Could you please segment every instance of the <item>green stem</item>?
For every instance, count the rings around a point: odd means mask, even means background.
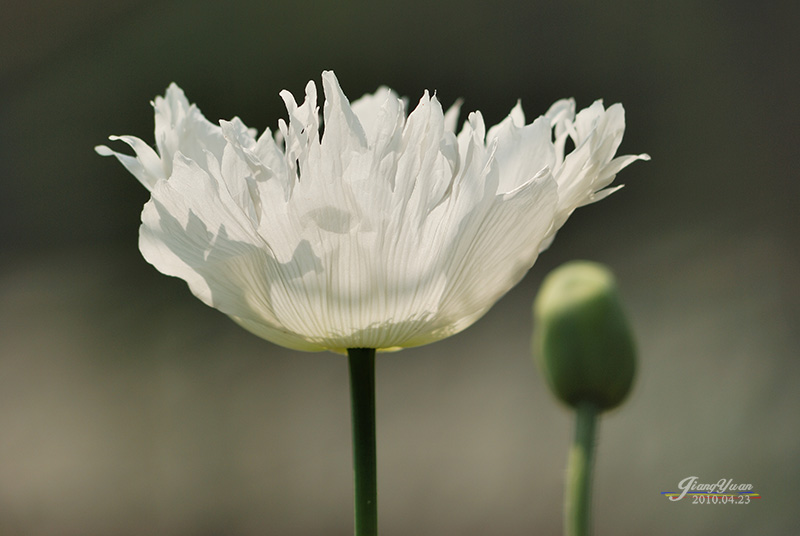
[[[576,424],[574,441],[570,449],[568,461],[565,500],[565,536],[588,536],[591,531],[590,513],[591,501],[591,481],[594,458],[594,448],[598,410],[592,403],[580,403],[576,409]]]
[[[351,399],[355,491],[355,536],[374,536],[378,535],[377,516],[377,491],[375,413],[375,386],[374,369],[375,349],[351,348],[348,353]]]

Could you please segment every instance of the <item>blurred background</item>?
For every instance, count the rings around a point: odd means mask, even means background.
[[[628,126],[619,154],[649,152],[653,162],[633,164],[617,177],[626,188],[599,204],[577,210],[523,282],[468,331],[433,345],[380,356],[377,363],[380,512],[382,535],[558,535],[561,531],[562,483],[572,415],[551,399],[529,357],[530,305],[545,273],[568,259],[586,258],[606,263],[616,270],[641,349],[640,374],[630,402],[602,419],[595,481],[596,534],[795,534],[800,520],[800,425],[798,193],[800,10],[798,2],[476,1],[341,2],[51,0],[6,3],[0,36],[0,535],[352,535],[352,481],[346,360],[337,355],[296,353],[262,341],[194,298],[181,280],[164,277],[142,259],[136,246],[140,211],[149,194],[115,161],[98,157],[92,149],[110,134],[132,134],[153,142],[152,99],[175,80],[211,121],[238,116],[261,131],[286,115],[277,93],[285,88],[300,96],[307,81],[333,68],[351,100],[386,84],[415,102],[425,89],[436,90],[445,107],[463,97],[465,113],[479,108],[493,125],[520,99],[530,119],[560,97],[575,97],[582,108],[599,98],[625,104]],[[764,497],[745,506],[672,503],[662,496],[686,476],[749,483]]]

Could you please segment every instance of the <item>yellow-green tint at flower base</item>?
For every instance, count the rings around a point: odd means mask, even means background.
[[[609,269],[600,264],[584,261],[573,261],[556,269],[546,277],[534,303],[534,326],[533,349],[535,361],[557,398],[574,408],[581,403],[592,403],[603,411],[619,405],[629,393],[635,376],[636,358],[633,337],[619,299],[614,277]]]

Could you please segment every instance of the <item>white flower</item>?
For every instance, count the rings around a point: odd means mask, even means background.
[[[279,121],[279,132],[265,131],[259,138],[237,118],[212,125],[174,83],[154,102],[156,151],[136,137],[111,137],[130,144],[137,156],[122,155],[104,146],[95,148],[102,155],[113,155],[153,193],[142,214],[139,245],[144,257],[162,273],[183,278],[197,297],[257,335],[288,348],[313,351],[362,347],[388,349],[426,344],[457,333],[473,323],[522,278],[574,208],[606,196],[613,189],[605,189],[618,171],[643,155],[613,158],[624,132],[624,111],[620,104],[605,109],[600,101],[576,114],[573,100],[557,101],[546,114],[527,125],[520,105],[487,133],[480,112],[472,113],[456,136],[457,105],[444,114],[438,99],[426,92],[413,112],[406,117],[403,100],[385,87],[350,104],[331,71],[322,74],[325,99],[322,128],[314,82],[307,84],[305,101],[299,107],[290,93],[282,92],[290,122]],[[577,148],[565,157],[564,144],[569,136]]]

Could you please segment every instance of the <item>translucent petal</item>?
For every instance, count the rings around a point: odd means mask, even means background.
[[[389,102],[392,107],[396,103],[400,103],[402,111],[402,102],[394,91],[382,85],[374,94],[366,94],[351,104],[351,109],[358,119],[364,130],[367,139],[372,146],[378,133],[385,125],[382,124],[385,119],[384,108]]]
[[[531,124],[523,127],[515,120],[513,112],[504,121],[490,130],[487,136],[489,140],[496,140],[497,146],[495,157],[500,168],[500,175],[499,192],[508,192],[527,182],[544,169],[552,170],[555,164],[555,148],[551,140],[552,136],[550,122],[546,117],[540,117]]]
[[[463,102],[460,98],[444,113],[444,120],[445,130],[455,133],[457,129],[458,121],[460,112]]]
[[[557,194],[556,184],[550,173],[546,171],[512,192],[495,196],[485,205],[480,205],[462,220],[453,242],[441,253],[448,284],[439,309],[437,328],[406,344],[410,345],[423,344],[461,331],[482,316],[502,295],[519,282],[533,264],[538,254],[540,243],[551,225]]]
[[[204,157],[204,151],[209,151],[217,157],[221,157],[225,142],[219,126],[208,121],[195,105],[190,105],[184,93],[176,84],[172,83],[168,88],[164,97],[157,97],[153,104],[155,111],[155,138],[158,151],[162,158],[166,177],[170,174],[174,156],[179,152],[196,161],[202,161]]]
[[[257,335],[284,346],[309,351],[370,347],[387,350],[428,343],[456,333],[472,324],[521,279],[576,207],[604,198],[619,187],[608,187],[620,170],[646,155],[614,157],[625,129],[624,111],[619,104],[605,109],[600,101],[576,114],[572,99],[557,101],[546,114],[528,124],[519,102],[502,122],[487,130],[480,112],[471,113],[456,136],[460,101],[445,113],[437,98],[426,91],[407,118],[404,101],[385,86],[350,104],[332,71],[321,76],[325,98],[322,125],[315,82],[308,82],[302,105],[287,91],[281,92],[289,120],[279,120],[276,135],[267,129],[259,138],[238,119],[211,124],[174,84],[155,103],[157,152],[136,137],[116,137],[134,148],[135,157],[117,153],[103,146],[96,149],[101,155],[113,155],[153,193],[142,214],[139,246],[145,258],[163,273],[184,279],[197,297]],[[576,149],[565,155],[566,139],[573,139]]]
[[[215,179],[193,162],[180,155],[175,160],[174,172],[169,181],[159,181],[143,211],[140,233],[140,248],[145,258],[163,273],[184,279],[197,298],[249,326],[258,325],[262,333],[281,332],[282,344],[296,348],[312,349],[304,335],[290,333],[279,320],[270,297],[273,293],[272,286],[286,284],[280,277],[284,272],[272,254],[270,246],[262,241],[233,200]],[[295,252],[296,258],[292,270],[319,268],[308,248],[299,245]]]
[[[129,156],[112,150],[108,147],[103,145],[95,147],[95,151],[102,156],[114,156],[123,164],[125,168],[139,180],[147,189],[151,191],[159,180],[166,179],[166,175],[161,160],[154,150],[139,138],[128,136],[110,136],[109,139],[113,141],[119,140],[124,142],[134,149],[136,156]]]

